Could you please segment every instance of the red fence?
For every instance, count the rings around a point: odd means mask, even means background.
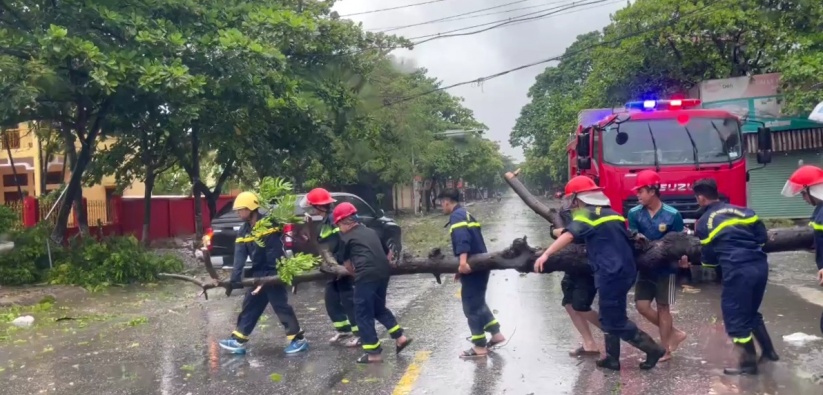
[[[131,234],[141,239],[145,209],[145,198],[125,198],[116,196],[107,201],[88,201],[83,199],[91,232],[109,235],[122,235]],[[152,197],[149,240],[155,240],[195,234],[194,205],[194,199],[190,197]],[[20,214],[23,225],[29,227],[33,226],[44,219],[50,207],[46,207],[32,197],[26,197],[21,205],[11,206],[19,209]],[[205,199],[201,199],[203,222],[204,228],[210,226],[210,221],[208,207]],[[72,210],[67,233],[71,235],[78,233],[76,213]],[[221,196],[217,203],[217,211],[232,200],[234,196]],[[53,221],[56,216],[56,210],[48,220]]]

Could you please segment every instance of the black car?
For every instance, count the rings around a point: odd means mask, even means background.
[[[226,270],[231,270],[233,265],[234,247],[241,221],[237,215],[232,209],[233,201],[224,205],[211,222],[211,228],[207,229],[204,239],[204,245],[207,249],[209,258],[214,267]],[[348,202],[354,205],[358,212],[358,216],[363,224],[375,230],[393,253],[394,259],[399,259],[402,248],[401,239],[401,228],[394,220],[386,216],[382,209],[374,209],[362,199],[356,195],[345,193],[331,193],[332,197],[339,203]],[[302,237],[295,237],[299,234],[308,234],[307,230],[298,225],[286,224],[284,228],[284,243],[287,255],[291,255],[297,252],[307,252],[307,244]],[[305,215],[305,210],[298,205],[295,209],[295,214],[301,217]],[[314,215],[312,223],[316,226],[320,226],[322,218]],[[250,269],[250,261],[247,257],[247,264],[246,269]],[[301,194],[298,198],[298,202],[305,196]]]

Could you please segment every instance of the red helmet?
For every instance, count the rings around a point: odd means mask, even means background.
[[[592,179],[586,176],[578,175],[569,180],[565,187],[565,196],[567,197],[584,192],[597,191],[601,190],[602,188],[596,185]]]
[[[781,193],[785,196],[794,196],[805,190],[813,186],[818,185],[823,183],[823,169],[810,165],[806,165],[799,168],[790,176]]]
[[[335,207],[333,211],[333,221],[335,225],[342,220],[346,218],[356,214],[357,210],[352,204],[347,202],[343,202]]]
[[[331,204],[335,202],[328,190],[321,188],[315,188],[310,191],[306,196],[306,200],[309,205],[316,206],[321,206]]]
[[[636,186],[631,190],[636,192],[640,189],[646,187],[659,187],[661,180],[659,174],[654,171],[650,170],[644,170],[636,174]]]

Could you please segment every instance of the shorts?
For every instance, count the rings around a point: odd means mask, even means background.
[[[563,294],[561,306],[572,305],[573,310],[581,312],[586,312],[590,311],[597,291],[593,275],[587,274],[581,274],[571,275],[566,273],[561,282],[561,287]]]
[[[635,301],[650,301],[655,300],[658,304],[673,305],[676,299],[676,274],[661,275],[659,276],[639,273],[637,282],[635,286]]]

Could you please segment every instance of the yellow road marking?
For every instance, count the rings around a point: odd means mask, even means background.
[[[431,351],[420,351],[416,353],[414,358],[407,368],[404,374],[398,382],[391,395],[410,395],[415,383],[419,377],[421,372],[422,366],[428,359],[431,355]]]

